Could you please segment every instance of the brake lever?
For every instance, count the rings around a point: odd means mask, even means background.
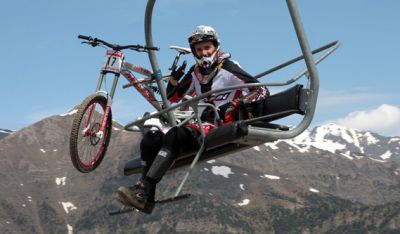
[[[95,47],[99,45],[99,43],[97,42],[93,42],[95,41],[87,42],[85,41],[80,43],[84,44],[88,44],[92,46],[93,47]]]
[[[137,52],[147,52],[147,50],[143,48],[130,48],[128,49],[133,50]]]

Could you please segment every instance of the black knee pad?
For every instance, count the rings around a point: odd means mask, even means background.
[[[148,131],[143,137],[143,138],[140,143],[141,158],[142,160],[151,164],[156,156],[161,147],[163,140],[164,133],[160,131],[155,131],[151,130],[153,131]]]

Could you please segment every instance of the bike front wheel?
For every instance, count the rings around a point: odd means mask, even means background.
[[[105,117],[107,105],[107,98],[99,94],[94,94],[87,97],[81,104],[74,118],[70,138],[70,154],[72,163],[77,170],[83,173],[88,173],[94,170],[99,166],[103,159],[107,150],[111,135],[112,117],[111,108],[109,111],[104,131],[100,130]]]

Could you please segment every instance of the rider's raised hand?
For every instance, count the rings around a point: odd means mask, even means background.
[[[178,81],[181,79],[185,72],[185,69],[187,65],[187,61],[185,60],[182,65],[172,71],[171,74],[172,79],[170,79],[170,83],[175,86],[176,86]]]

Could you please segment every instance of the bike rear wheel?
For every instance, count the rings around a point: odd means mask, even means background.
[[[70,154],[72,163],[77,170],[83,173],[88,173],[94,170],[99,166],[103,159],[107,150],[111,135],[112,119],[112,114],[110,109],[106,122],[106,126],[103,133],[100,128],[106,111],[107,102],[107,98],[99,94],[94,94],[87,97],[81,104],[74,118],[70,138]]]

